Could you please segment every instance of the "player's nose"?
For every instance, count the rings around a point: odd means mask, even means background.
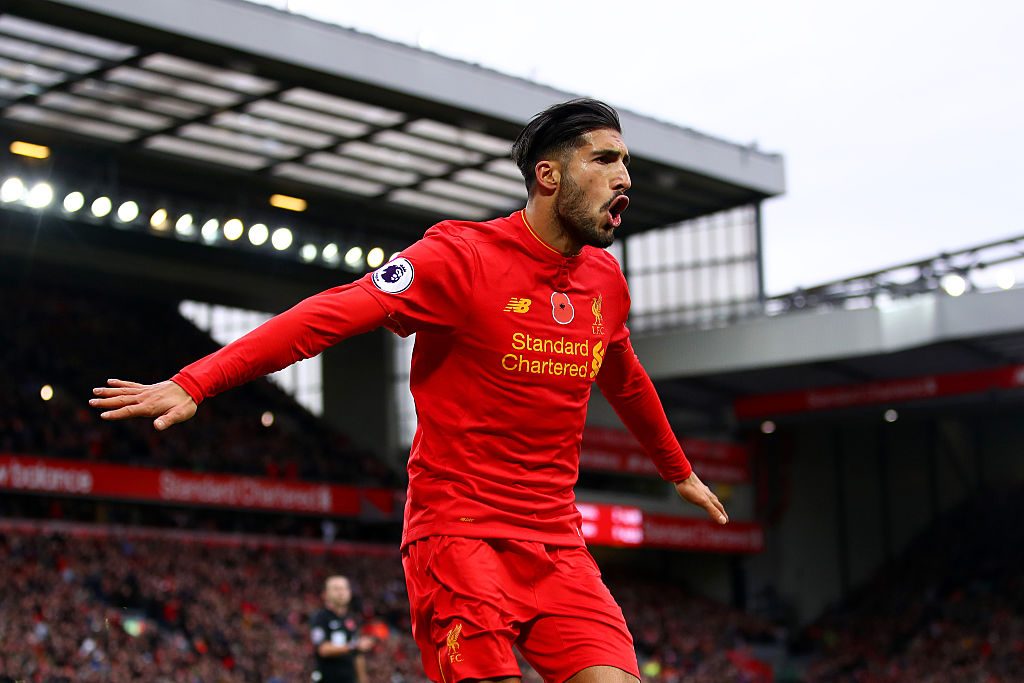
[[[617,192],[625,192],[631,188],[631,179],[628,170],[624,165],[620,165],[620,170],[613,179],[612,189]]]

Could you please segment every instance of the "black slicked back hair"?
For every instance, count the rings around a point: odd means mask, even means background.
[[[511,156],[523,175],[528,192],[532,192],[536,182],[535,167],[537,162],[552,155],[562,156],[583,143],[582,137],[588,132],[599,129],[613,129],[621,134],[621,126],[618,114],[615,109],[603,102],[594,99],[580,98],[554,105],[533,117],[514,142],[511,149]]]

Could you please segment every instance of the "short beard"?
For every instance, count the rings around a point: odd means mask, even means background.
[[[605,231],[601,229],[598,218],[593,217],[588,210],[588,201],[584,192],[569,175],[565,173],[555,205],[555,211],[556,217],[562,226],[578,244],[607,249],[614,241],[614,232],[610,230]]]

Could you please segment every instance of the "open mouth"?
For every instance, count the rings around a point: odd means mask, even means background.
[[[622,218],[621,214],[625,211],[629,204],[629,200],[627,196],[623,195],[619,195],[611,202],[607,211],[613,228],[621,226]]]

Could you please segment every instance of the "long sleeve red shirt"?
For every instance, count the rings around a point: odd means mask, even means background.
[[[519,213],[484,223],[444,221],[395,259],[355,283],[312,296],[229,346],[187,367],[173,378],[198,402],[221,391],[313,355],[343,339],[383,325],[400,335],[416,334],[410,380],[419,422],[409,458],[409,487],[402,545],[432,534],[531,540],[560,545],[582,545],[573,489],[577,479],[581,441],[591,387],[595,381],[623,421],[645,448],[663,478],[676,483],[688,477],[692,470],[669,425],[653,385],[634,354],[625,323],[629,312],[628,288],[617,262],[605,251],[586,246],[578,255],[565,257],[541,241]]]

